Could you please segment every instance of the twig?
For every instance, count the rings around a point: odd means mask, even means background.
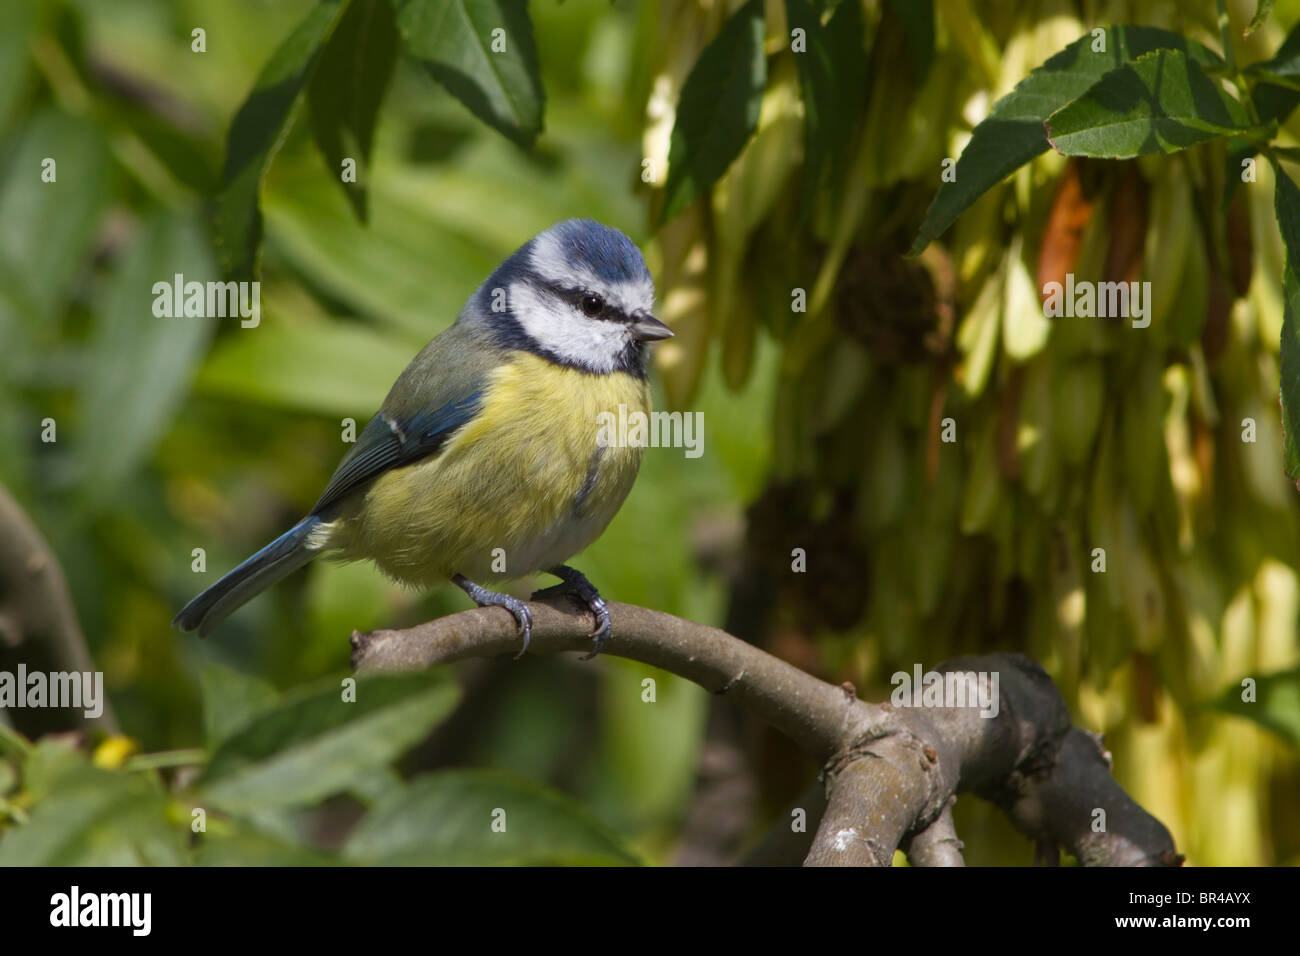
[[[904,848],[912,865],[930,867],[964,867],[965,863],[962,854],[963,844],[957,835],[952,813],[955,797],[949,800],[938,818],[922,831],[913,836]]]

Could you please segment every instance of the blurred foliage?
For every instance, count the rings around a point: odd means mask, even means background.
[[[1259,127],[1280,122],[1270,157],[1289,161],[1300,137],[1290,57],[1300,3],[1283,1],[1246,37],[1254,3],[1232,2],[1229,68],[1211,0],[755,1],[436,0],[12,0],[0,57],[0,480],[24,503],[58,554],[123,731],[26,738],[0,726],[0,863],[670,862],[693,795],[711,701],[691,683],[615,658],[465,665],[443,674],[362,682],[355,705],[336,707],[350,631],[401,626],[465,607],[460,591],[402,592],[369,566],[314,565],[257,599],[206,642],[176,636],[168,622],[184,600],[307,511],[343,450],[348,418],[363,425],[412,354],[451,322],[469,293],[506,254],[557,219],[586,215],[622,229],[645,248],[675,340],[659,348],[658,404],[704,412],[705,456],[654,449],[618,519],[579,561],[608,596],[723,626],[873,700],[888,696],[890,674],[970,650],[1024,650],[1049,669],[1082,726],[1105,733],[1121,785],[1166,824],[1193,864],[1262,864],[1300,860],[1300,764],[1296,753],[1300,503],[1286,478],[1278,398],[1287,288],[1270,163],[1234,192],[1241,159],[1259,151]],[[1152,281],[1152,325],[1044,317],[1038,289],[1066,275]],[[260,276],[262,321],[154,317],[152,285],[175,276]],[[748,830],[755,841],[815,770],[757,731],[746,740],[765,805]],[[956,813],[971,862],[1025,862],[1030,852],[990,807],[965,798]],[[1191,78],[1186,97],[1130,104],[1120,94],[1152,81],[1150,49]],[[1109,24],[1106,70],[1061,70]],[[1146,131],[1134,140],[1088,136],[1103,125]],[[1057,124],[1068,159],[1046,147],[1043,119]],[[791,574],[791,549],[806,549],[809,574]],[[1107,549],[1106,574],[1089,573],[1093,547]],[[40,183],[43,158],[57,157],[57,183]],[[503,835],[486,827],[498,807],[512,821]],[[358,159],[356,184],[339,180],[345,157]],[[1241,703],[1241,681],[1255,680],[1259,704]],[[657,679],[656,703],[641,702],[644,677]]]

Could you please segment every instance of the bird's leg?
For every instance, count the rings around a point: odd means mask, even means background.
[[[564,593],[573,594],[586,604],[593,615],[595,626],[591,634],[594,639],[593,650],[581,659],[588,660],[595,657],[611,635],[611,621],[606,601],[601,596],[596,588],[580,571],[568,566],[560,565],[547,570],[548,573],[560,578],[563,583],[535,592],[532,596],[533,600],[554,594]]]
[[[532,621],[531,613],[524,602],[512,596],[492,591],[467,579],[463,575],[457,574],[450,579],[459,587],[480,607],[495,606],[504,608],[512,614],[523,637],[523,645],[519,653],[515,656],[516,661],[526,653],[530,642]]]

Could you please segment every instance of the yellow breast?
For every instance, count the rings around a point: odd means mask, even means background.
[[[329,545],[347,559],[370,558],[397,581],[425,587],[459,573],[477,581],[515,577],[560,564],[587,546],[604,530],[630,491],[640,464],[641,447],[601,446],[609,431],[601,415],[650,411],[647,383],[623,372],[596,375],[557,365],[522,351],[491,373],[479,415],[457,432],[437,455],[378,477],[362,499],[345,509],[329,535]]]

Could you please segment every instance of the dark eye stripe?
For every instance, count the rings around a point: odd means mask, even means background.
[[[629,320],[624,310],[613,304],[604,296],[582,287],[567,287],[535,275],[529,277],[533,285],[550,293],[586,315],[582,307],[582,299],[588,295],[595,295],[603,301],[604,307],[600,314],[590,317],[594,319],[627,323]]]

